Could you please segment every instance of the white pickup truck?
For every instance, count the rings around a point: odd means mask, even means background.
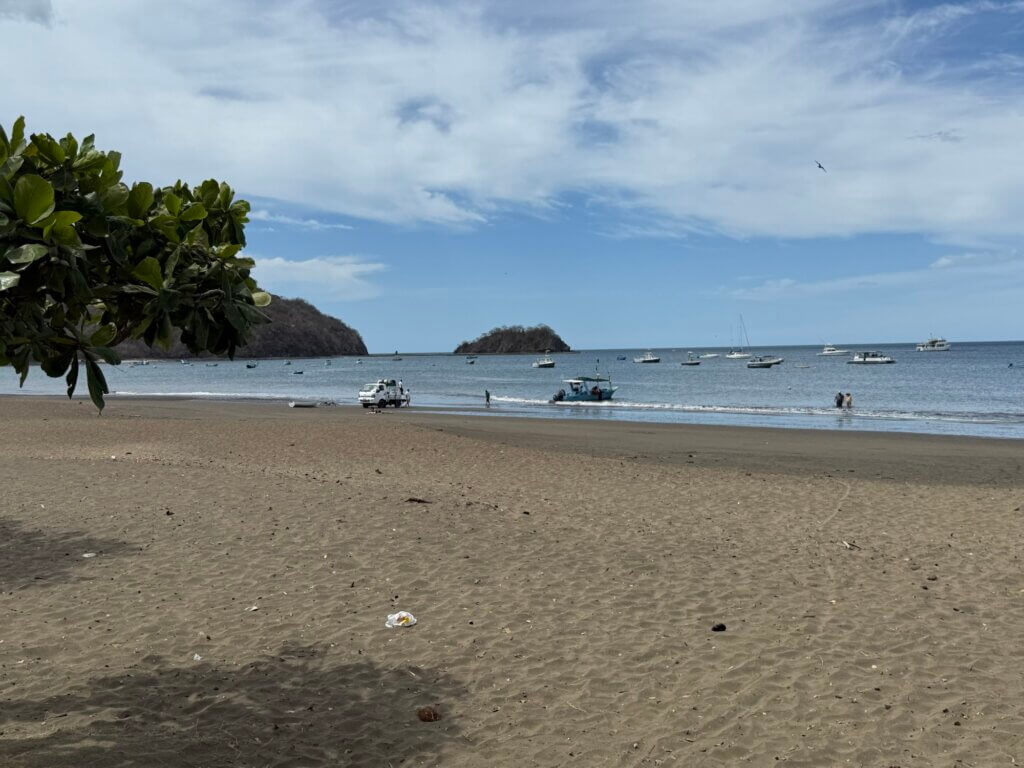
[[[359,392],[358,399],[365,409],[374,406],[383,408],[389,405],[400,407],[411,403],[411,392],[403,387],[401,380],[383,379],[373,383],[365,384]]]

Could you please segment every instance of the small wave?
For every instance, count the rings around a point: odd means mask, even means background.
[[[647,411],[656,411],[701,414],[724,414],[781,417],[793,415],[806,416],[838,417],[911,421],[943,421],[967,423],[1024,424],[1024,413],[983,413],[904,411],[885,411],[865,409],[850,411],[839,410],[833,407],[785,406],[695,405],[667,403],[644,403],[619,400],[595,402],[561,402],[553,404],[565,408],[621,409]],[[549,400],[500,396],[492,396],[492,401],[523,405],[552,405]]]
[[[120,397],[170,398],[229,399],[290,400],[300,395],[288,395],[248,392],[221,392],[199,391],[187,391],[147,392],[123,390],[115,390],[110,393]]]

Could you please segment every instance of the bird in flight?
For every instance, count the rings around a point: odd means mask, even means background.
[[[824,167],[820,162],[816,161],[816,164],[818,168],[827,173],[826,169]]]

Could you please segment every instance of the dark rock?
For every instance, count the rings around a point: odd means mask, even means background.
[[[716,632],[722,632],[726,631],[726,625],[723,623],[717,623],[712,626],[711,631]]]

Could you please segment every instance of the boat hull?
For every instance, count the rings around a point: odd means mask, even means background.
[[[608,401],[612,399],[617,387],[610,388],[601,388],[598,394],[594,394],[593,391],[588,391],[576,393],[568,392],[560,399],[555,402],[595,402]]]

